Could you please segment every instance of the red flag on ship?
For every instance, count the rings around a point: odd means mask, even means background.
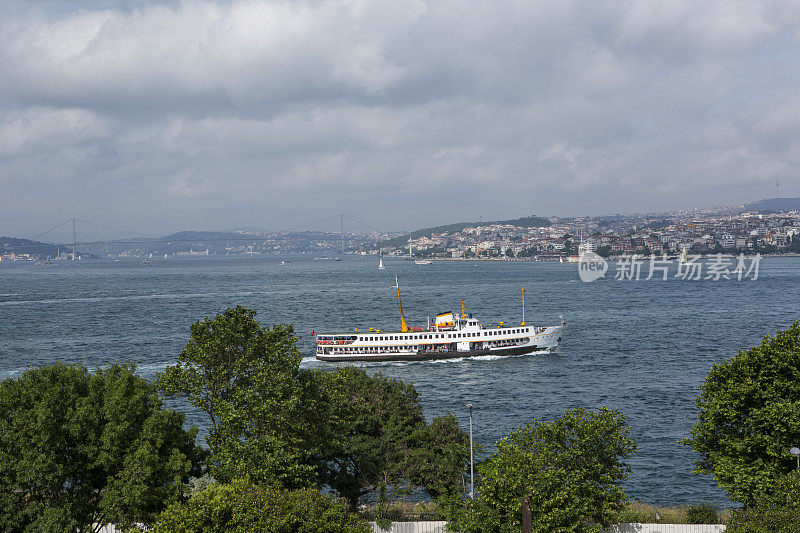
[[[314,336],[315,332],[315,331],[313,328],[312,331],[310,335],[313,336]]]

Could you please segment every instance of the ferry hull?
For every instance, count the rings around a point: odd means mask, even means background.
[[[357,361],[362,362],[375,361],[379,362],[394,361],[423,361],[488,356],[518,356],[543,351],[554,351],[555,347],[529,345],[498,349],[489,349],[462,351],[428,352],[377,354],[327,355],[317,354],[316,358],[321,361],[332,362],[340,362]]]
[[[318,334],[316,359],[325,362],[418,361],[493,356],[514,356],[530,354],[536,352],[554,352],[561,340],[564,325],[537,328],[529,325],[511,326],[487,329],[480,326],[476,320],[469,317],[466,326],[457,325],[454,329],[407,332],[377,332],[345,334]]]

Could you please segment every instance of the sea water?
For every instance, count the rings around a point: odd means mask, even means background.
[[[447,261],[419,266],[410,261],[385,259],[386,270],[377,270],[377,258],[347,256],[340,262],[295,257],[281,266],[286,257],[213,257],[154,259],[152,266],[139,266],[138,260],[89,260],[38,265],[28,262],[0,263],[0,379],[17,376],[26,369],[59,361],[82,363],[90,367],[131,360],[148,380],[174,362],[188,339],[189,324],[238,304],[256,310],[261,324],[294,323],[305,368],[332,367],[342,364],[315,362],[313,332],[399,329],[394,275],[398,275],[408,324],[422,326],[440,311],[460,311],[462,300],[482,323],[510,325],[521,321],[521,286],[525,287],[527,324],[556,325],[562,314],[567,325],[557,353],[424,362],[364,364],[365,369],[415,383],[427,418],[452,411],[467,428],[467,403],[473,403],[475,439],[491,451],[494,442],[528,421],[551,420],[571,408],[617,408],[625,414],[639,451],[629,460],[633,472],[624,486],[630,497],[650,503],[676,505],[706,501],[731,505],[710,477],[691,474],[694,453],[680,443],[696,420],[695,399],[709,369],[799,318],[800,258],[765,258],[760,264],[758,279],[685,281],[670,272],[669,279],[616,280],[610,270],[605,278],[589,283],[581,282],[576,265],[539,262]],[[204,430],[207,422],[202,414],[179,402],[189,421]]]

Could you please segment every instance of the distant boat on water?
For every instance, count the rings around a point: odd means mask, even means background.
[[[380,258],[378,268],[380,270],[384,270],[385,268],[385,267],[382,261],[382,258]]]
[[[428,265],[433,263],[431,262],[433,261],[424,259],[422,260],[415,260],[415,264],[422,265]]]
[[[335,257],[334,260],[335,261],[341,261],[343,260],[339,257]]]

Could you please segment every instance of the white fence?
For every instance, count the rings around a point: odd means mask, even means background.
[[[688,524],[650,524],[628,523],[614,526],[604,531],[604,533],[723,533],[727,526],[716,524],[692,525]],[[447,533],[446,521],[425,521],[423,522],[393,522],[390,527],[385,529],[373,522],[369,523],[374,533]]]
[[[726,526],[717,524],[705,524],[701,525],[683,524],[649,524],[630,523],[626,524],[620,524],[605,531],[604,533],[720,533],[725,531]]]
[[[717,524],[707,525],[671,524],[652,524],[629,523],[613,526],[602,533],[723,533],[727,526]],[[392,522],[389,528],[382,528],[374,522],[368,522],[374,533],[448,533],[446,527],[447,521],[422,521],[418,522]],[[123,533],[121,530],[109,524],[100,529],[100,533]]]
[[[446,525],[447,521],[423,521],[419,522],[393,522],[389,528],[382,528],[374,522],[368,522],[374,533],[447,533]]]
[[[112,524],[106,524],[101,527],[98,531],[98,533],[124,533],[124,530],[116,527],[116,525]],[[149,531],[152,529],[140,524],[139,525],[140,531]],[[96,522],[92,527],[97,527],[98,525]]]

